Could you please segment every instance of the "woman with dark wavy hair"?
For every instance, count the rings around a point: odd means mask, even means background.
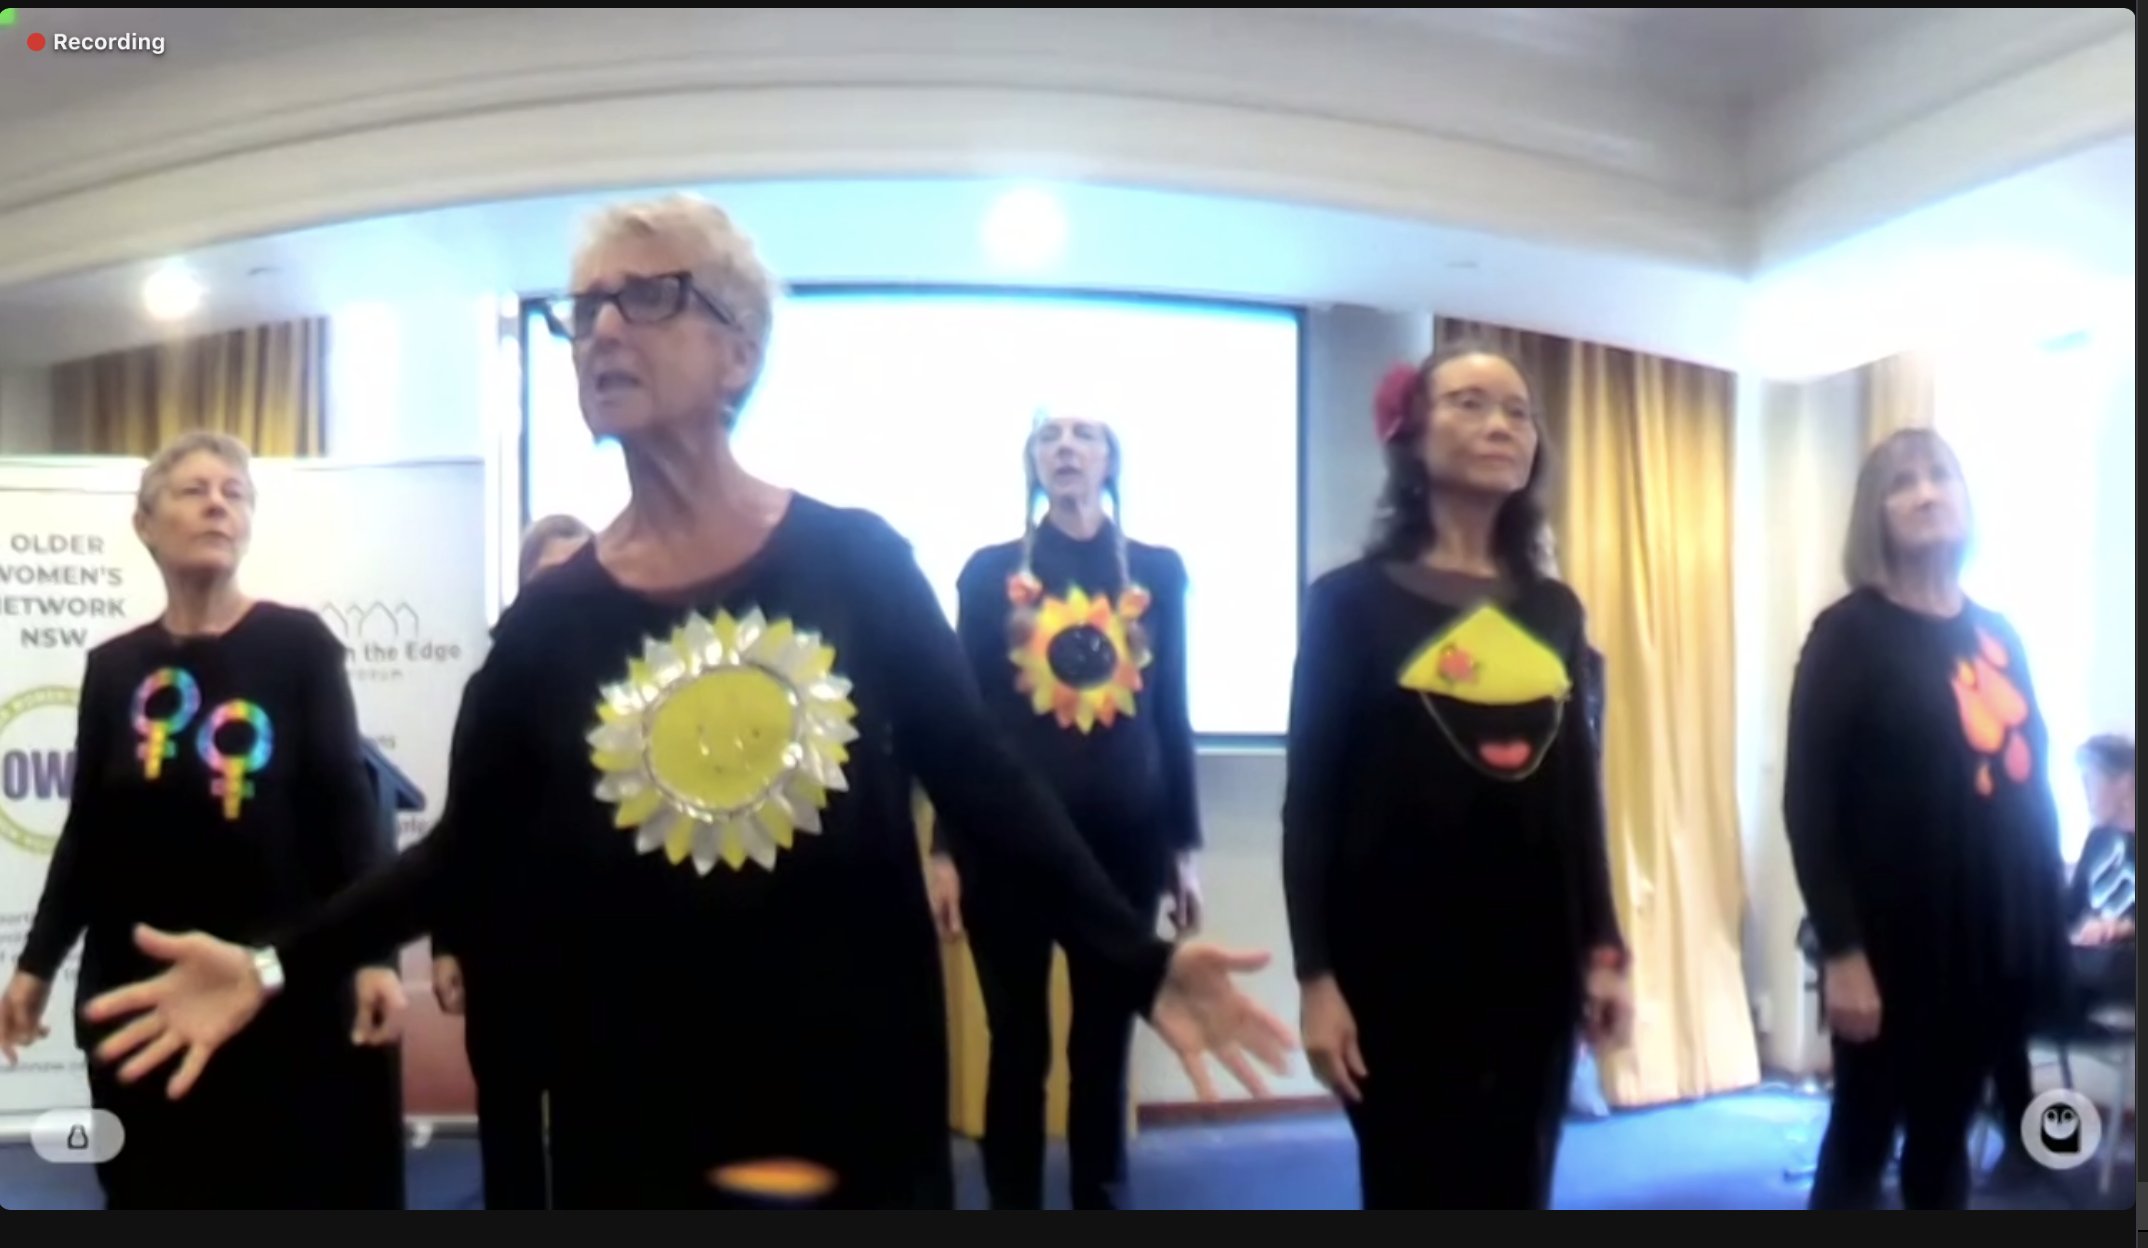
[[[1311,585],[1294,681],[1284,818],[1285,885],[1308,1054],[1319,1077],[1343,1099],[1358,1141],[1365,1208],[1546,1208],[1579,1031],[1600,1047],[1621,1041],[1629,1013],[1624,951],[1609,884],[1598,759],[1582,687],[1589,664],[1584,611],[1574,592],[1546,572],[1541,491],[1551,453],[1519,365],[1497,349],[1461,342],[1388,374],[1374,404],[1388,471],[1376,533],[1365,555]]]

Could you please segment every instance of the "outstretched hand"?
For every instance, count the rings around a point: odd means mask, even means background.
[[[1288,1072],[1288,1055],[1295,1046],[1291,1028],[1236,987],[1232,976],[1262,970],[1270,960],[1267,953],[1233,951],[1198,940],[1177,946],[1150,1016],[1152,1026],[1179,1057],[1202,1101],[1219,1099],[1204,1057],[1212,1056],[1225,1067],[1252,1096],[1266,1096],[1268,1087],[1251,1059],[1256,1059],[1277,1076]]]
[[[146,954],[170,965],[162,974],[102,994],[85,1006],[84,1017],[97,1023],[131,1019],[100,1044],[94,1056],[103,1063],[125,1060],[118,1073],[122,1083],[134,1083],[179,1056],[179,1067],[166,1086],[170,1099],[182,1099],[197,1081],[216,1050],[241,1031],[261,1009],[267,995],[248,949],[201,933],[174,935],[143,926],[136,928],[135,943]]]

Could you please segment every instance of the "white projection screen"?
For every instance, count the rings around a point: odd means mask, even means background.
[[[1285,731],[1301,584],[1301,317],[1292,309],[1141,298],[1019,292],[819,289],[795,292],[778,308],[766,372],[736,431],[738,455],[751,472],[834,504],[876,510],[909,539],[952,620],[957,574],[973,550],[1021,533],[1021,447],[1038,409],[1093,415],[1112,424],[1124,447],[1123,487],[1129,535],[1178,550],[1188,565],[1190,701],[1195,731],[1207,740],[1274,738]],[[569,512],[598,527],[616,514],[627,496],[617,445],[593,442],[579,414],[569,344],[555,337],[533,305],[524,319],[527,371],[524,484],[527,517]]]

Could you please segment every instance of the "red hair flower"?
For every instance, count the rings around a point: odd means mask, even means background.
[[[1393,441],[1402,434],[1408,422],[1410,405],[1413,393],[1420,383],[1419,371],[1414,365],[1396,364],[1384,375],[1376,391],[1374,399],[1375,433],[1382,445]]]

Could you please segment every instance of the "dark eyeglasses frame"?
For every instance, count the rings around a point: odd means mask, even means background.
[[[605,305],[614,306],[627,324],[642,325],[662,324],[677,317],[687,309],[690,300],[699,304],[720,324],[733,329],[740,328],[737,318],[702,289],[689,270],[630,279],[617,291],[587,291],[557,296],[541,303],[544,318],[553,335],[567,341],[579,341],[593,333],[595,324]],[[637,318],[621,300],[628,289],[648,285],[670,286],[672,293],[669,312]],[[589,333],[577,334],[574,327],[582,323],[585,308]]]

